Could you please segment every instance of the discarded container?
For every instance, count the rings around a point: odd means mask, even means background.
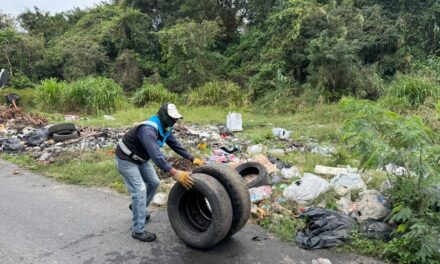
[[[365,190],[368,188],[367,187],[361,176],[361,175],[354,173],[341,172],[336,176],[330,180],[330,185],[336,189],[336,188],[343,187],[350,191],[351,190],[356,190],[354,189],[361,190]]]
[[[319,177],[313,174],[305,173],[302,178],[286,188],[283,192],[283,196],[287,199],[296,202],[300,204],[305,204],[310,201],[317,198],[320,194],[329,191],[329,184],[326,180]]]
[[[231,112],[227,115],[227,119],[226,124],[227,128],[233,132],[242,131],[243,131],[242,124],[242,118],[241,114],[233,112]]]
[[[297,232],[296,237],[296,241],[299,247],[306,249],[317,249],[333,247],[344,243],[348,241],[350,237],[350,233],[355,227],[355,222],[347,215],[343,213],[327,209],[319,208],[313,208],[300,215],[306,219],[306,228]]]
[[[285,140],[289,139],[292,132],[293,131],[288,131],[282,128],[273,128],[272,133],[274,134],[272,135],[281,139]]]
[[[251,201],[252,203],[257,202],[270,198],[272,193],[272,189],[271,186],[259,186],[261,187],[250,188],[249,190]]]
[[[301,177],[301,172],[299,168],[295,166],[290,167],[292,168],[285,168],[281,169],[281,174],[284,179],[290,179],[294,177]]]

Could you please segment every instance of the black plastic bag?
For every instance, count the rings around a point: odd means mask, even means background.
[[[27,146],[39,146],[43,143],[48,139],[48,130],[46,129],[39,129],[34,131],[33,131],[23,136],[23,140],[25,141]]]
[[[10,94],[6,94],[5,96],[7,104],[8,105],[13,105],[13,102],[15,102],[15,104],[18,104],[18,102],[21,98],[18,94],[12,93],[8,93]]]
[[[24,149],[24,146],[23,146],[18,138],[9,138],[3,140],[3,145],[2,147],[4,151],[20,151]]]
[[[372,239],[378,239],[382,240],[386,242],[390,240],[390,236],[392,231],[392,228],[385,223],[380,221],[370,219],[366,221],[361,223],[361,229],[363,233],[367,238]]]
[[[355,226],[355,221],[344,213],[322,208],[313,208],[302,214],[302,217],[306,217],[306,228],[297,232],[296,241],[299,247],[306,249],[317,249],[333,247],[347,242],[350,236],[350,232],[354,230]]]

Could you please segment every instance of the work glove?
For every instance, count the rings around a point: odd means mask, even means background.
[[[172,170],[170,173],[173,175],[174,180],[175,180],[181,184],[181,185],[187,189],[190,189],[194,184],[195,183],[193,178],[190,176],[189,172],[173,169]]]
[[[192,163],[197,166],[202,166],[206,163],[204,161],[198,158],[194,158],[193,162]]]

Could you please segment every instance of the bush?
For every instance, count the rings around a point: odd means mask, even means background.
[[[31,88],[35,87],[34,86],[33,82],[25,75],[20,73],[16,73],[11,79],[8,84],[8,86],[18,89]]]
[[[66,82],[62,81],[58,81],[52,77],[51,79],[47,79],[42,81],[40,85],[36,87],[37,93],[37,101],[41,109],[46,111],[53,110],[64,110],[63,102],[64,98],[63,97],[67,86]]]
[[[164,86],[160,83],[156,84],[152,84],[144,81],[142,88],[135,92],[132,98],[135,105],[141,107],[146,105],[149,103],[158,103],[160,104],[168,102],[173,102],[177,101],[177,95],[166,90]]]
[[[241,90],[239,86],[232,82],[226,81],[215,81],[213,82],[209,82],[198,88],[190,93],[188,97],[188,101],[190,105],[214,105],[227,107],[242,106],[247,105],[247,96],[245,92]]]
[[[122,91],[121,87],[111,79],[100,77],[86,77],[88,78],[81,79],[69,84],[63,81],[58,81],[55,79],[44,80],[37,88],[37,100],[42,110],[49,111],[53,111],[55,110],[59,112],[72,111],[88,114],[98,114],[104,112],[113,112],[121,101]]]
[[[404,108],[408,106],[412,108],[417,108],[425,102],[427,98],[431,97],[435,99],[440,98],[440,85],[434,81],[426,77],[421,77],[405,75],[399,75],[396,79],[391,85],[388,89],[387,96],[393,98],[391,101],[394,101],[397,107],[401,107]]]
[[[65,94],[64,100],[69,110],[70,110],[92,114],[107,113],[115,111],[122,98],[122,89],[116,82],[111,79],[100,77],[88,77],[76,81],[70,84]]]

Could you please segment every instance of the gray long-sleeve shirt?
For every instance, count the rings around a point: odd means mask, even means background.
[[[169,172],[172,168],[161,151],[159,146],[157,142],[158,136],[157,130],[149,126],[144,125],[139,127],[137,134],[143,146],[146,150],[149,156],[156,165],[165,172]],[[186,159],[193,160],[194,156],[187,151],[181,144],[171,132],[171,135],[167,138],[166,143],[169,147],[181,156]]]

